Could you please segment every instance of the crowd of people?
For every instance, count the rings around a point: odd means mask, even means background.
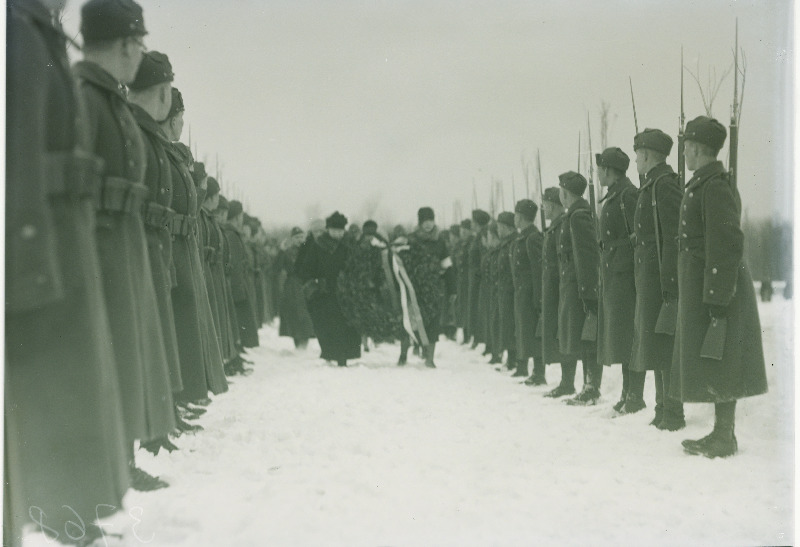
[[[743,262],[739,195],[718,158],[727,130],[715,120],[700,116],[686,126],[685,158],[694,175],[684,190],[667,162],[674,141],[662,131],[647,129],[633,137],[639,188],[627,176],[630,158],[621,148],[609,148],[595,157],[600,184],[608,190],[598,211],[585,198],[587,178],[569,170],[541,194],[541,209],[527,197],[494,217],[478,208],[462,223],[440,231],[431,207],[421,207],[413,230],[397,226],[382,232],[372,219],[357,227],[338,211],[307,233],[296,227],[280,245],[238,201],[224,198],[218,182],[180,141],[187,111],[167,53],[146,50],[143,11],[133,0],[90,0],[81,8],[82,60],[69,66],[65,35],[54,15],[64,0],[13,0],[8,3],[7,102],[6,320],[4,544],[19,545],[27,523],[65,543],[89,543],[103,534],[93,522],[120,509],[127,488],[148,491],[169,486],[136,465],[135,449],[175,451],[181,435],[203,429],[194,423],[214,396],[228,391],[228,377],[250,373],[244,350],[259,345],[258,329],[280,315],[280,332],[301,349],[317,337],[324,359],[344,368],[372,343],[400,342],[399,366],[406,365],[411,347],[432,369],[440,335],[467,344],[532,387],[547,385],[547,364],[560,363],[560,383],[544,394],[578,406],[598,404],[604,367],[620,364],[624,383],[615,411],[626,414],[643,411],[646,370],[654,370],[656,393],[654,427],[672,432],[685,427],[683,403],[713,403],[717,412],[713,431],[704,439],[683,441],[686,453],[725,458],[737,452],[734,421],[736,399],[767,392],[766,376],[753,283]],[[76,514],[86,525],[79,538],[67,531]],[[583,384],[576,394],[577,361],[582,362]]]

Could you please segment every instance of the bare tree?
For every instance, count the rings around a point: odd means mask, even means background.
[[[716,67],[708,66],[707,83],[705,89],[700,80],[700,63],[698,58],[696,72],[692,72],[688,67],[684,67],[685,69],[695,81],[699,89],[706,114],[709,117],[713,117],[713,105],[723,82],[733,69],[733,65],[729,66],[718,79],[717,74]]]

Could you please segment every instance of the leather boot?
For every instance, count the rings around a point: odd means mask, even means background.
[[[404,338],[401,342],[401,348],[400,355],[398,361],[398,366],[402,366],[407,364],[407,360],[408,352],[410,344],[407,338]]]
[[[682,444],[686,453],[694,455],[702,455],[709,458],[728,457],[738,453],[738,444],[734,433],[736,401],[728,402],[715,404],[715,425],[711,434],[697,441],[685,440]]]
[[[684,428],[686,424],[684,414],[683,403],[669,396],[670,377],[671,371],[662,371],[663,395],[663,413],[660,423],[656,426],[659,430],[668,431],[677,431]]]
[[[626,414],[630,414],[638,412],[647,407],[643,399],[643,395],[645,378],[645,371],[629,371],[629,389],[625,403],[620,412]],[[623,367],[627,368],[627,364],[623,362]]]
[[[612,408],[617,412],[622,412],[628,394],[630,383],[629,385],[630,377],[630,371],[623,363],[622,370],[623,382],[622,391],[620,399]]]
[[[512,377],[528,377],[528,359],[517,359],[516,369]]]
[[[434,358],[436,342],[432,342],[424,348],[425,362],[425,366],[429,368],[436,368],[436,365],[434,363]]]

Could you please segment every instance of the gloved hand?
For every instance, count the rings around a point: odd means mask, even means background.
[[[593,299],[583,299],[584,311],[587,313],[592,313],[597,315],[598,311],[598,301]]]
[[[719,319],[727,317],[728,313],[728,306],[714,305],[706,305],[707,310],[710,317],[713,318]]]

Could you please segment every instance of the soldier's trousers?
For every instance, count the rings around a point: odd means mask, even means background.
[[[683,405],[680,401],[668,396],[670,386],[671,370],[668,369],[664,370],[654,370],[656,393],[656,413],[672,414],[676,417],[683,418],[684,414]]]

